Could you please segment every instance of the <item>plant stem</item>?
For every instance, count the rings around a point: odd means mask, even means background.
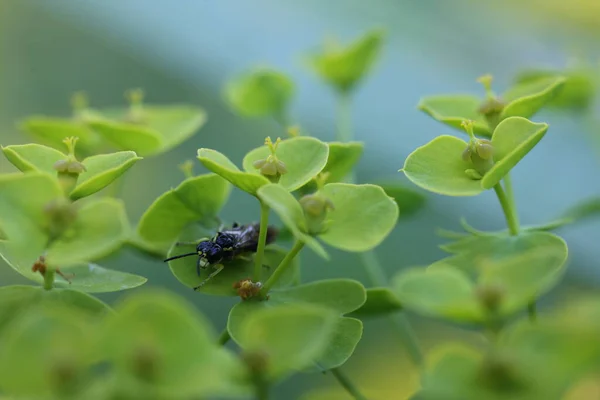
[[[220,335],[218,339],[218,345],[220,346],[224,346],[231,338],[231,337],[227,329],[228,328],[225,328]]]
[[[340,368],[334,368],[330,370],[334,376],[340,384],[354,399],[359,400],[367,400],[367,398],[361,393],[348,376],[343,373]]]
[[[277,282],[281,277],[286,270],[292,265],[292,261],[301,250],[304,246],[304,242],[300,241],[296,241],[291,249],[277,267],[273,273],[265,283],[261,291],[261,295],[266,295],[269,291]]]
[[[266,381],[260,379],[258,380],[257,380],[255,384],[256,392],[256,400],[268,400],[269,396],[269,387]]]
[[[55,275],[55,270],[54,270],[47,268],[44,274],[44,284],[43,286],[45,290],[50,290],[54,287],[53,286]]]
[[[269,212],[269,207],[261,201],[260,206],[261,210],[260,215],[260,228],[257,251],[255,257],[255,263],[253,277],[253,282],[260,282],[262,274],[264,253],[266,242],[268,226]]]
[[[504,213],[507,223],[510,235],[514,236],[518,235],[519,231],[519,223],[518,218],[516,214],[516,210],[511,206],[511,202],[500,183],[499,183],[494,186],[494,188]]]
[[[337,127],[336,136],[336,140],[343,143],[352,141],[353,137],[351,111],[351,96],[350,92],[347,91],[343,92],[339,92],[338,94],[336,106],[336,123]],[[355,174],[352,170],[347,177],[347,181],[350,183],[354,183],[355,179]]]
[[[417,338],[410,323],[404,314],[397,313],[389,316],[390,321],[394,326],[410,357],[414,364],[418,366],[422,365],[424,358]],[[373,251],[360,253],[362,261],[369,278],[370,282],[373,286],[387,286],[387,280],[382,267]]]
[[[519,220],[517,212],[517,210],[515,202],[514,194],[510,172],[505,175],[505,176],[503,180],[504,182],[504,187],[509,203],[511,207],[514,211],[514,217],[518,227],[519,225]]]

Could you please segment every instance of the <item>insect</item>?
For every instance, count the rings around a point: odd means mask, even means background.
[[[256,252],[258,245],[260,225],[256,223],[245,225],[241,225],[234,223],[230,229],[220,229],[215,236],[208,240],[204,240],[197,243],[178,243],[179,245],[196,244],[196,251],[171,257],[164,260],[166,262],[177,259],[192,256],[198,256],[196,267],[198,276],[200,276],[201,270],[210,267],[216,268],[212,273],[193,290],[196,290],[223,270],[225,264],[236,259],[244,258],[248,254]],[[269,226],[267,230],[266,245],[274,242],[279,231],[274,227]]]

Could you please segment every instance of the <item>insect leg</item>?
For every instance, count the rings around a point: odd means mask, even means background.
[[[191,245],[195,246],[199,244],[201,240],[196,240],[198,241],[187,241],[177,242],[176,241],[175,246],[191,246]]]
[[[197,275],[200,276],[201,264],[201,258],[199,257],[198,256],[196,268],[197,270]]]
[[[215,267],[216,268],[206,279],[201,282],[198,286],[194,287],[194,291],[198,290],[200,288],[205,284],[211,279],[219,273],[224,269],[224,265],[222,264],[216,264]]]

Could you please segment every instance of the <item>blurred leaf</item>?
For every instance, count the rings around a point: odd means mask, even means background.
[[[362,306],[354,311],[351,315],[360,318],[377,316],[390,314],[402,310],[402,306],[399,300],[392,290],[384,287],[378,287],[374,288],[368,288],[366,291],[367,296],[366,301]]]
[[[326,182],[329,183],[342,181],[353,170],[363,154],[364,148],[364,144],[361,142],[348,142],[344,143],[340,142],[329,142],[329,155],[325,166],[322,172],[330,173]]]
[[[252,276],[254,267],[254,261],[253,256],[246,260],[242,259],[238,259],[227,263],[222,271],[199,289],[198,291],[207,294],[227,296],[238,296],[237,292],[233,287],[234,283]],[[211,268],[200,270],[200,276],[197,272],[197,256],[192,256],[169,261],[168,265],[175,277],[183,284],[191,288],[197,287],[214,270]],[[287,253],[285,250],[276,246],[270,245],[265,248],[263,263],[266,266],[263,271],[263,279],[266,281],[283,259]],[[280,287],[288,285],[293,281],[295,271],[298,267],[297,259],[292,261],[292,267],[279,280],[276,286]],[[195,252],[195,246],[189,245],[183,245],[181,246],[173,246],[169,252],[168,256],[171,257],[180,254]]]
[[[534,123],[524,118],[518,117],[510,117],[499,123],[494,133],[492,139],[492,144],[494,151],[494,165],[483,177],[481,184],[483,188],[490,189],[495,185],[531,151],[535,146],[544,136],[549,126],[544,123]]]
[[[465,120],[470,120],[474,121],[473,128],[475,134],[487,137],[492,137],[492,132],[484,117],[477,111],[483,101],[476,96],[468,95],[437,95],[422,98],[418,105],[418,109],[426,113],[436,120],[464,132],[464,128],[460,124]]]
[[[595,197],[583,201],[570,208],[563,214],[563,218],[574,221],[591,218],[600,214],[600,197]]]
[[[250,315],[242,322],[237,340],[245,352],[264,358],[266,362],[266,374],[271,380],[276,379],[287,373],[307,366],[324,352],[333,335],[337,318],[333,311],[326,308],[305,304],[292,304],[257,310]]]
[[[357,185],[339,183],[326,184],[321,193],[332,202],[335,208],[327,214],[327,218],[331,221],[326,231],[318,236],[325,242],[333,247],[346,251],[359,252],[369,250],[377,246],[385,239],[395,226],[398,216],[398,206],[384,191],[381,187],[367,184]]]
[[[68,397],[77,393],[86,386],[90,379],[88,368],[92,361],[91,348],[93,330],[86,319],[74,309],[45,306],[32,312],[22,314],[5,329],[3,337],[2,357],[0,357],[0,385],[6,393],[21,397],[36,398],[52,393],[57,397]]]
[[[388,196],[392,197],[399,207],[401,219],[414,214],[425,205],[426,199],[423,194],[415,190],[396,183],[389,182],[391,183],[377,183],[378,186],[381,186]]]
[[[575,68],[562,71],[543,70],[539,69],[524,70],[516,76],[515,80],[516,84],[528,83],[542,79],[562,76],[566,78],[562,89],[548,102],[548,106],[558,109],[579,112],[587,111],[593,102],[597,85],[597,80],[594,75],[598,72],[592,69],[582,68]]]
[[[199,107],[181,104],[179,105],[144,105],[144,124],[159,134],[162,141],[160,152],[165,152],[177,146],[195,134],[205,123],[207,119],[207,115],[205,111]]]
[[[286,75],[278,71],[266,69],[258,69],[246,73],[229,82],[227,85],[225,93],[228,100],[233,109],[241,115],[247,117],[260,117],[272,115],[278,117],[284,114],[290,100],[294,93],[295,89],[293,81]]]
[[[276,153],[277,158],[285,164],[288,172],[282,175],[278,183],[289,191],[293,191],[301,187],[322,171],[328,161],[329,149],[327,144],[311,137],[301,136],[284,140],[279,143]],[[266,159],[272,154],[268,146],[263,146],[250,151],[244,158],[243,163],[243,167],[246,171],[259,175],[258,170],[252,165],[256,161]]]
[[[44,207],[51,201],[61,197],[62,192],[56,179],[45,173],[32,173],[23,174],[19,173],[0,175],[0,218],[3,230],[10,241],[2,243],[4,248],[9,248],[13,257],[23,261],[29,269],[42,253],[46,246],[48,239],[45,231],[47,218],[44,212]]]
[[[198,149],[198,158],[200,161],[206,168],[225,179],[240,189],[252,195],[256,196],[257,190],[262,186],[270,183],[268,179],[255,173],[243,172],[224,155],[214,150],[206,149]]]
[[[332,338],[324,353],[311,364],[302,368],[306,372],[317,372],[337,367],[343,364],[352,354],[362,335],[362,323],[352,318],[341,317],[342,315],[356,310],[364,304],[366,297],[364,288],[360,283],[347,279],[332,279],[314,282],[284,289],[271,291],[269,301],[245,301],[234,306],[230,312],[228,322],[228,330],[234,340],[238,341],[240,336],[244,321],[259,310],[282,306],[289,304],[309,304],[321,306],[335,311],[339,316],[335,326]]]
[[[159,133],[147,127],[130,123],[123,123],[106,119],[101,119],[90,122],[89,126],[105,140],[117,149],[133,151],[140,155],[145,156],[151,155],[160,151],[163,144],[162,139]]]
[[[91,261],[106,256],[120,247],[128,237],[129,228],[123,202],[112,198],[103,198],[91,201],[82,206],[77,213],[77,218],[70,229],[58,239],[50,244],[46,258],[49,265],[64,268],[75,266],[83,261]]]
[[[470,178],[464,171],[474,168],[472,163],[464,161],[461,156],[467,145],[464,141],[453,136],[443,135],[434,139],[427,144],[416,149],[406,158],[403,170],[408,179],[421,188],[436,193],[449,196],[475,196],[482,192],[481,182]]]
[[[308,60],[312,68],[326,81],[340,91],[345,92],[353,89],[356,85],[372,68],[380,53],[385,34],[383,30],[376,29],[368,32],[350,44],[345,47],[337,46],[327,46],[319,53],[315,53],[310,56]]]
[[[60,276],[56,276],[54,286],[57,287],[68,288],[88,293],[101,293],[114,292],[134,288],[143,285],[148,280],[144,277],[137,275],[119,271],[107,269],[95,264],[80,265],[70,268],[68,272],[73,275],[70,283],[66,281]],[[41,283],[44,281],[41,275],[36,275],[40,277],[36,280]]]
[[[22,172],[29,172],[33,171],[46,172],[56,176],[57,171],[53,167],[56,162],[66,158],[66,155],[59,151],[49,147],[37,144],[26,144],[24,145],[15,145],[2,147],[2,150],[7,159]]]
[[[512,87],[501,96],[507,102],[501,114],[501,120],[515,116],[529,118],[538,112],[544,106],[554,98],[560,91],[565,82],[565,78],[560,76],[556,77],[546,77],[518,84]]]
[[[303,242],[317,254],[327,260],[329,257],[326,251],[316,239],[306,233],[306,223],[303,211],[298,201],[287,191],[279,185],[275,184],[270,184],[264,186],[259,189],[258,194],[259,198],[273,210],[279,217],[283,223],[293,234],[296,239]]]
[[[86,154],[95,153],[102,144],[101,138],[85,124],[85,120],[79,119],[74,119],[54,118],[39,116],[34,116],[27,119],[20,124],[20,128],[34,137],[36,141],[44,145],[50,146],[56,149],[63,149],[64,145],[63,140],[67,137],[78,137],[78,150]]]
[[[394,279],[394,288],[402,306],[430,316],[446,317],[452,320],[472,322],[478,322],[484,319],[483,310],[478,303],[475,296],[474,285],[462,271],[449,267],[432,269],[422,268],[409,269],[398,274]]]
[[[70,194],[71,199],[76,200],[90,195],[99,191],[117,179],[139,160],[143,159],[137,156],[135,152],[128,151],[98,155],[89,157],[83,160],[82,164],[86,167],[86,171],[80,174],[75,188]]]
[[[155,200],[142,216],[137,228],[137,233],[142,240],[159,253],[166,254],[173,243],[180,235],[185,226],[193,222],[202,223],[215,219],[228,198],[231,191],[231,185],[217,174],[204,174],[184,180],[179,186],[163,194]]]
[[[55,288],[49,291],[39,287],[18,285],[0,287],[0,331],[14,319],[24,315],[28,315],[32,314],[40,307],[68,307],[77,309],[83,313],[95,317],[100,317],[112,311],[108,305],[102,302],[96,298],[76,290],[62,289]]]
[[[170,398],[184,398],[239,394],[245,392],[242,381],[245,377],[244,369],[238,360],[225,350],[216,346],[216,338],[208,322],[189,304],[177,297],[164,291],[145,291],[129,297],[117,307],[117,312],[106,324],[99,349],[106,358],[113,363],[114,372],[123,396],[141,398],[149,395]]]

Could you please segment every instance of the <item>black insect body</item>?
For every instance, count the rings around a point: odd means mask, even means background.
[[[213,238],[199,242],[196,246],[196,252],[183,254],[166,259],[165,262],[180,258],[197,255],[198,256],[197,267],[197,272],[199,276],[202,269],[212,266],[216,269],[199,285],[193,289],[195,290],[202,286],[216,275],[223,270],[225,264],[236,259],[242,258],[246,255],[257,251],[258,245],[260,227],[257,223],[241,226],[234,222],[232,228],[225,230],[220,230]],[[275,241],[278,231],[276,228],[269,226],[267,230],[266,245]]]

